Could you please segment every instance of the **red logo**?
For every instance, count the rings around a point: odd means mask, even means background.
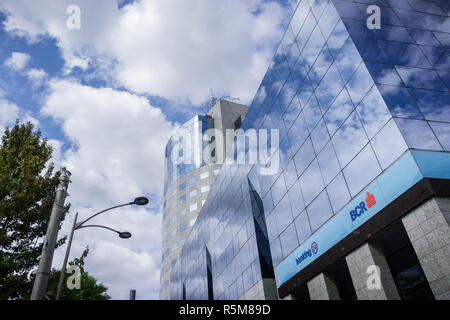
[[[368,208],[371,208],[376,202],[374,195],[369,193],[368,191],[367,193],[367,198],[365,200],[366,203]]]

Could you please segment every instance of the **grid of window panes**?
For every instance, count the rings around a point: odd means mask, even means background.
[[[190,172],[206,164],[202,158],[202,153],[204,148],[208,143],[207,141],[203,141],[203,135],[205,131],[213,127],[214,123],[213,119],[211,117],[196,115],[180,127],[176,133],[170,138],[166,146],[165,153],[165,171],[164,192],[165,194],[170,185],[178,180]],[[174,163],[171,159],[183,159],[183,163]],[[187,137],[181,134],[176,134],[182,132],[188,132]],[[172,152],[178,152],[178,155],[173,155]],[[189,138],[189,142],[185,140]]]
[[[213,280],[212,288],[215,299],[238,299],[263,277],[260,264],[260,252],[257,245],[250,193],[247,177],[249,167],[234,165],[224,164],[212,188],[197,220],[182,249],[181,258],[175,265],[171,275],[171,299],[182,299],[184,290],[184,297],[188,299],[208,299],[208,293],[206,249],[211,257],[211,272]]]
[[[423,1],[419,0],[385,0],[381,1],[360,1],[379,5],[381,13],[381,29],[369,30],[366,26],[366,15],[367,4],[347,1],[334,1],[337,9],[368,69],[405,140],[409,147],[430,150],[450,150],[450,47],[450,1],[446,0]]]
[[[449,1],[387,0],[348,1],[342,0],[300,0],[297,8],[247,114],[241,129],[279,129],[281,166],[275,175],[259,175],[259,167],[224,165],[186,242],[176,276],[170,279],[176,284],[173,288],[173,298],[206,298],[207,292],[205,244],[211,254],[212,262],[214,298],[232,299],[238,297],[261,277],[255,258],[254,237],[249,196],[243,189],[248,178],[262,199],[274,267],[303,242],[409,148],[450,151],[449,48],[450,44]],[[367,9],[373,3],[381,8],[381,30],[371,30],[366,27]],[[242,260],[241,252],[250,259]]]

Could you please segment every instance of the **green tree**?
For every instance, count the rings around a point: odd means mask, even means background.
[[[12,129],[6,128],[0,144],[0,299],[20,299],[30,295],[32,284],[28,276],[31,270],[36,268],[38,264],[38,258],[42,249],[42,244],[38,244],[38,240],[42,238],[45,234],[55,195],[55,191],[59,180],[60,172],[54,172],[53,163],[48,164],[53,151],[47,140],[43,138],[40,130],[34,130],[34,126],[30,123],[22,124],[17,120]],[[70,206],[66,205],[63,211],[62,222]],[[66,241],[64,237],[58,241],[57,247]]]
[[[107,300],[111,298],[107,293],[107,288],[102,284],[97,283],[97,280],[91,276],[86,272],[84,267],[85,259],[89,252],[88,246],[84,251],[80,258],[76,258],[68,264],[80,267],[81,277],[81,282],[80,289],[68,289],[65,280],[61,291],[60,300]],[[53,268],[48,284],[47,295],[49,299],[55,299],[61,271],[57,271]]]

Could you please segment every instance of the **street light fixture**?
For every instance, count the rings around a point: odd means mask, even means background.
[[[137,197],[133,202],[133,204],[140,205],[144,205],[148,204],[149,200],[145,197]]]
[[[71,245],[73,238],[74,231],[79,229],[91,227],[95,227],[102,228],[118,233],[119,237],[123,239],[127,239],[132,236],[130,232],[126,231],[118,231],[109,227],[104,226],[100,225],[85,225],[83,224],[102,213],[117,208],[129,205],[144,205],[148,204],[149,200],[145,197],[137,197],[131,202],[111,207],[98,212],[92,215],[83,221],[77,223],[78,211],[75,215],[73,226],[71,230],[69,241],[67,247],[59,281],[56,296],[56,300],[59,300],[67,264],[68,258],[70,251]]]
[[[127,239],[131,237],[131,233],[129,232],[128,232],[124,231],[126,232],[121,232],[119,233],[119,237],[123,239]]]

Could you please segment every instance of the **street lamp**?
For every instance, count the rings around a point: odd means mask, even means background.
[[[74,222],[71,231],[69,239],[62,268],[57,290],[56,296],[56,300],[59,300],[67,264],[68,258],[70,252],[74,231],[80,229],[84,228],[93,227],[103,228],[114,232],[118,234],[121,239],[127,239],[131,237],[131,233],[127,231],[118,231],[109,227],[104,226],[100,225],[83,225],[88,221],[102,213],[117,208],[130,205],[146,205],[150,201],[145,197],[137,197],[131,202],[111,207],[98,212],[92,215],[83,221],[77,223],[78,211],[75,215]]]

